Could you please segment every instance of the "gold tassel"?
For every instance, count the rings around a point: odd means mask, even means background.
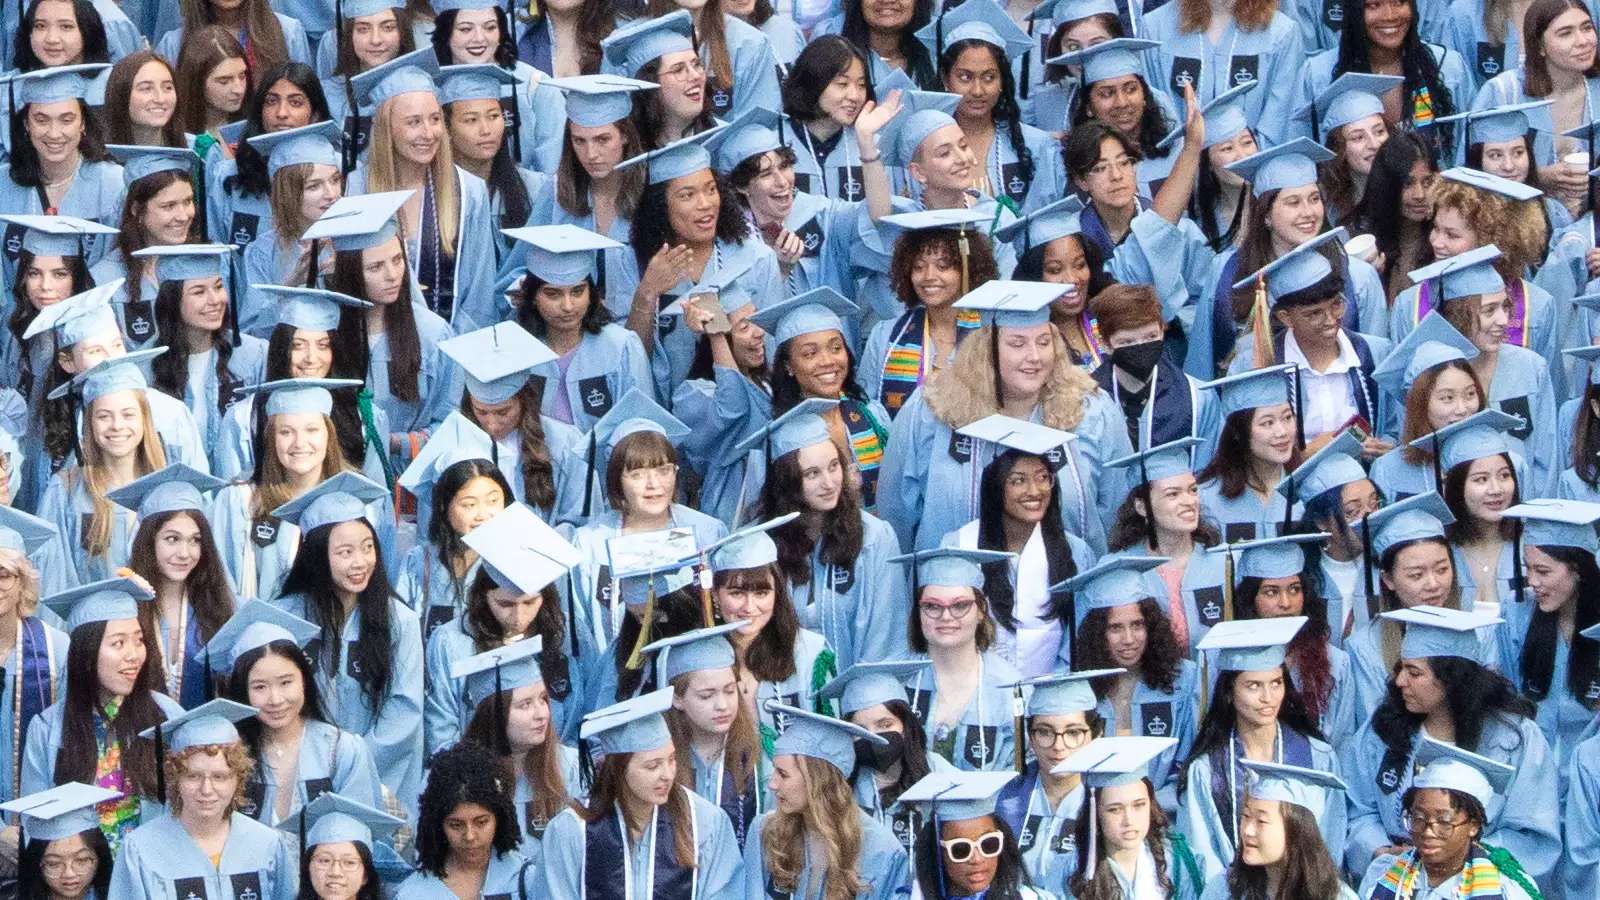
[[[1264,274],[1258,274],[1251,314],[1252,324],[1254,368],[1262,368],[1275,364],[1272,342],[1268,296]]]
[[[651,641],[651,633],[656,601],[656,593],[654,585],[654,573],[650,573],[650,584],[645,609],[641,619],[641,626],[640,633],[626,663],[626,667],[629,671],[638,669],[643,665],[642,651]]]
[[[699,583],[703,609],[703,627],[710,628],[715,625],[713,607],[712,592],[713,578],[708,556],[703,550],[700,555],[700,568],[697,576]]]
[[[1231,544],[1228,544],[1225,553],[1225,575],[1223,585],[1224,602],[1223,607],[1223,621],[1232,621],[1234,617],[1234,593],[1235,561]]]
[[[970,245],[967,230],[963,227],[958,230],[958,245],[961,255],[962,281],[962,297],[971,291],[969,267]]]

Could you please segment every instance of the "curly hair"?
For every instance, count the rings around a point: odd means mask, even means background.
[[[1110,857],[1104,846],[1105,834],[1103,829],[1098,831],[1097,838],[1102,844],[1098,850],[1095,871],[1086,871],[1090,854],[1079,851],[1075,868],[1067,883],[1068,889],[1077,900],[1123,900],[1119,882],[1110,867]],[[1154,859],[1156,880],[1164,896],[1174,896],[1175,886],[1169,874],[1165,845],[1168,828],[1168,819],[1156,799],[1155,790],[1149,779],[1140,780],[1148,792],[1149,828],[1144,843]],[[1091,844],[1091,815],[1099,813],[1100,805],[1093,803],[1084,803],[1078,815],[1074,833],[1077,848],[1088,848]]]
[[[778,549],[778,565],[784,577],[793,585],[802,586],[810,583],[812,576],[812,553],[820,546],[818,557],[822,563],[842,569],[853,569],[864,545],[865,533],[858,490],[849,475],[853,462],[850,453],[831,440],[844,476],[838,501],[833,509],[820,514],[822,525],[816,538],[812,538],[804,516],[773,529],[770,533]],[[759,505],[765,518],[773,518],[792,512],[807,512],[797,450],[777,457],[769,463]]]
[[[429,762],[427,782],[420,796],[416,838],[418,868],[441,879],[446,875],[445,867],[451,849],[444,822],[458,807],[469,804],[481,807],[495,816],[495,832],[491,847],[498,858],[516,850],[522,837],[514,806],[514,786],[500,760],[487,749],[474,742],[463,741],[435,754]]]
[[[953,429],[959,429],[997,411],[994,361],[997,351],[994,326],[986,326],[975,330],[958,345],[952,365],[934,373],[923,388],[929,409],[935,416]],[[1059,332],[1052,330],[1051,341],[1055,357],[1049,377],[1041,390],[1038,402],[1042,424],[1071,432],[1083,421],[1087,400],[1100,389],[1092,376],[1071,361],[1071,356]]]
[[[1427,658],[1426,663],[1444,692],[1444,703],[1454,728],[1455,744],[1470,751],[1478,752],[1486,720],[1493,715],[1503,722],[1514,723],[1517,718],[1532,719],[1538,714],[1533,702],[1522,696],[1505,676],[1472,660],[1441,656]],[[1409,712],[1391,673],[1384,699],[1372,716],[1371,728],[1387,749],[1386,759],[1400,753],[1402,759],[1408,759],[1416,735],[1427,715]]]
[[[906,230],[894,245],[889,274],[891,289],[899,301],[907,308],[922,306],[922,301],[915,290],[914,267],[925,256],[937,256],[939,262],[947,266],[964,270],[967,287],[969,291],[999,277],[998,267],[988,238],[980,232],[958,232],[952,229],[938,229]],[[964,242],[969,251],[964,262],[961,248]]]
[[[1156,690],[1169,693],[1175,689],[1185,654],[1178,644],[1170,623],[1160,603],[1148,596],[1138,599],[1137,605],[1146,626],[1146,645],[1140,667],[1140,676],[1146,685]],[[1110,609],[1096,609],[1088,612],[1080,623],[1076,647],[1083,660],[1074,660],[1074,667],[1083,670],[1119,667],[1110,654],[1106,636]],[[1115,676],[1109,676],[1093,682],[1097,696],[1103,698],[1108,694]]]
[[[859,870],[863,841],[861,818],[850,783],[832,764],[812,757],[794,756],[794,760],[804,778],[808,796],[807,807],[798,813],[772,812],[762,824],[763,864],[775,887],[790,892],[801,891],[800,876],[807,866],[809,845],[814,840],[822,845],[825,855],[826,881],[822,900],[849,900],[872,889]]]
[[[640,272],[645,271],[651,259],[663,245],[681,243],[681,238],[674,233],[670,220],[668,194],[672,181],[645,185],[631,227],[629,240]],[[744,244],[751,236],[751,227],[747,216],[730,183],[720,175],[712,173],[720,197],[714,238],[719,242]]]
[[[181,750],[169,751],[163,761],[167,791],[167,802],[171,814],[175,816],[182,813],[184,802],[179,788],[182,778],[187,774],[190,760],[201,755],[210,756],[221,755],[236,780],[234,792],[227,805],[224,815],[239,809],[245,800],[250,778],[255,769],[255,759],[241,741],[229,743],[193,745]]]
[[[1150,496],[1150,484],[1142,483],[1132,489],[1118,508],[1107,538],[1108,548],[1112,553],[1139,546],[1149,547],[1150,531],[1146,515],[1139,507],[1149,510]],[[1221,531],[1213,520],[1205,515],[1203,508],[1198,525],[1191,535],[1193,540],[1198,546],[1211,547],[1222,541]]]
[[[1478,246],[1496,245],[1502,253],[1494,267],[1508,283],[1522,278],[1525,272],[1542,262],[1548,241],[1548,229],[1541,198],[1519,201],[1446,178],[1438,178],[1430,190],[1429,197],[1436,217],[1445,208],[1456,210],[1476,236]]]

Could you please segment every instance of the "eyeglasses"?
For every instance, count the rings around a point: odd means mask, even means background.
[[[937,620],[948,618],[958,620],[964,618],[975,606],[975,600],[962,600],[947,605],[925,601],[918,604],[919,612],[927,618]]]
[[[699,76],[705,72],[705,65],[696,57],[695,59],[681,62],[660,73],[663,78],[670,78],[676,80],[683,80],[692,76]]]
[[[637,468],[626,470],[622,475],[623,480],[631,484],[642,484],[652,476],[658,481],[664,481],[675,476],[679,466],[672,464],[664,464],[658,466]]]
[[[1343,318],[1347,305],[1344,297],[1340,295],[1321,303],[1303,306],[1293,309],[1291,315],[1312,323],[1323,321],[1337,321]]]
[[[1414,834],[1421,834],[1432,833],[1442,837],[1449,837],[1455,829],[1467,824],[1467,819],[1453,820],[1449,818],[1439,817],[1431,818],[1413,815],[1407,812],[1402,815],[1402,823],[1408,831]]]
[[[1060,742],[1070,746],[1082,744],[1090,735],[1090,730],[1080,726],[1071,727],[1059,731],[1044,725],[1036,725],[1029,729],[1030,737],[1037,743],[1047,746],[1053,746]]]
[[[75,874],[87,874],[93,871],[96,867],[98,860],[95,855],[88,853],[81,853],[70,858],[46,857],[41,864],[41,868],[44,874],[54,877],[60,876],[70,869]]]
[[[362,860],[358,857],[336,857],[320,854],[314,854],[309,862],[311,868],[324,872],[336,869],[340,872],[349,875],[359,872],[362,868]]]
[[[948,860],[955,863],[962,863],[972,859],[975,853],[986,859],[997,857],[1002,852],[1004,840],[1002,833],[997,830],[982,834],[976,841],[966,838],[956,838],[939,841]]]

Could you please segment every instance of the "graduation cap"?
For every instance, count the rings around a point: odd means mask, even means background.
[[[705,143],[728,125],[724,124],[677,140],[657,149],[647,151],[618,163],[614,169],[621,170],[638,165],[646,165],[647,182],[652,185],[661,184],[702,171],[712,169],[711,157]]]
[[[558,357],[548,346],[514,322],[502,322],[495,325],[442,341],[438,347],[462,368],[468,392],[481,403],[493,405],[507,402],[522,389],[535,372],[557,361]]]
[[[1348,484],[1365,479],[1369,476],[1361,463],[1362,443],[1351,429],[1345,429],[1283,478],[1276,487],[1277,492],[1286,496],[1293,490],[1301,498],[1313,499]]]
[[[1058,25],[1102,14],[1114,16],[1119,15],[1119,10],[1114,0],[1043,0],[1029,15],[1029,19],[1048,21]]]
[[[345,196],[329,207],[302,235],[302,240],[330,239],[336,252],[357,252],[380,246],[394,238],[398,231],[394,218],[402,206],[415,194],[414,190],[396,191]]]
[[[583,561],[583,554],[525,504],[515,502],[461,538],[463,542],[482,557],[485,572],[500,588],[524,594],[535,594]]]
[[[1435,281],[1436,297],[1439,302],[1505,291],[1505,282],[1494,265],[1503,255],[1496,245],[1487,245],[1433,263],[1407,273],[1413,282]]]
[[[213,492],[225,486],[227,482],[193,468],[184,463],[171,463],[157,471],[139,478],[107,494],[107,499],[136,512],[140,520],[166,513],[184,510],[207,511],[208,505],[202,494]]]
[[[693,529],[684,527],[637,534],[620,535],[606,540],[606,548],[618,600],[626,606],[644,606],[644,612],[640,619],[644,626],[627,663],[629,668],[636,669],[643,663],[642,650],[649,642],[654,606],[658,597],[681,590],[693,582],[693,563],[700,555]]]
[[[580,738],[591,743],[591,753],[596,759],[615,754],[647,752],[668,745],[672,739],[663,714],[672,705],[673,693],[672,688],[663,688],[595,711],[585,716],[580,727]]]
[[[1193,472],[1192,451],[1203,443],[1201,439],[1190,436],[1159,445],[1111,460],[1105,464],[1108,469],[1130,469],[1137,466],[1139,475],[1137,484],[1146,485],[1158,480]]]
[[[1441,172],[1439,177],[1460,183],[1516,201],[1527,201],[1543,196],[1543,190],[1528,184],[1511,180],[1479,170],[1465,167],[1455,167]]]
[[[1092,686],[1094,680],[1123,674],[1127,671],[1122,667],[1049,674],[1027,679],[1005,687],[1012,688],[1031,688],[1026,707],[1027,716],[1064,715],[1097,709],[1098,701]]]
[[[458,411],[452,411],[431,434],[420,450],[397,480],[397,484],[417,496],[420,503],[431,496],[432,486],[437,483],[446,471],[458,463],[470,460],[493,462],[496,455],[493,441],[485,431]]]
[[[269,178],[275,178],[278,172],[289,166],[311,164],[340,168],[343,133],[338,123],[330,119],[320,122],[281,131],[263,133],[246,139],[248,144],[265,157]]]
[[[994,562],[1009,561],[1015,558],[1016,554],[1004,551],[950,547],[938,547],[899,555],[890,558],[888,562],[915,567],[915,583],[913,599],[923,586],[982,588],[984,582],[983,565]]]
[[[913,659],[867,662],[857,662],[827,682],[816,695],[822,700],[836,700],[841,715],[847,717],[870,707],[895,701],[907,702],[905,681],[931,665],[927,659]]]
[[[156,746],[157,797],[167,799],[165,764],[168,752],[179,753],[190,748],[241,743],[235,723],[256,715],[256,708],[230,700],[218,698],[168,717],[165,721],[139,732],[140,737],[154,741]]]
[[[264,295],[278,302],[276,323],[300,330],[315,332],[333,332],[338,329],[344,308],[365,310],[373,307],[372,303],[335,291],[307,287],[266,284],[251,286],[253,292]]]
[[[985,324],[998,328],[1029,328],[1048,323],[1050,305],[1067,291],[1067,285],[1041,282],[995,279],[980,285],[955,302],[954,308],[976,310],[984,314]]]
[[[270,602],[257,601],[242,604],[205,645],[206,662],[213,670],[224,674],[231,673],[240,658],[253,651],[280,641],[288,641],[302,648],[321,632],[318,626],[286,611]]]
[[[76,394],[80,398],[82,405],[86,407],[102,397],[116,392],[132,390],[145,391],[150,386],[144,368],[156,357],[166,352],[166,347],[157,347],[128,353],[123,356],[104,360],[77,374],[69,381],[58,386],[46,396],[53,400]]]
[[[734,531],[704,548],[703,556],[708,557],[712,568],[717,571],[728,571],[758,568],[775,564],[777,560],[777,547],[770,535],[770,531],[788,524],[799,517],[799,512],[791,512],[784,515]]]
[[[1581,549],[1591,554],[1600,553],[1600,539],[1597,539],[1596,523],[1600,523],[1600,503],[1563,499],[1539,498],[1522,502],[1505,510],[1503,516],[1521,520],[1523,529],[1523,542],[1542,547],[1568,547]]]
[[[332,390],[350,387],[359,387],[364,383],[357,379],[301,378],[287,378],[258,383],[240,388],[239,393],[244,396],[265,394],[265,415],[296,414],[309,414],[332,415]]]
[[[932,771],[902,792],[896,803],[901,807],[916,806],[930,811],[937,822],[959,822],[994,815],[999,794],[1014,777],[1014,773],[1007,771],[947,771]]]
[[[1089,808],[1087,814],[1090,825],[1087,872],[1096,870],[1098,853],[1098,816],[1096,808],[1098,792],[1104,789],[1134,784],[1144,779],[1151,761],[1178,745],[1176,738],[1133,736],[1114,736],[1094,739],[1051,769],[1053,775],[1079,774],[1088,792]]]
[[[1364,521],[1374,556],[1380,559],[1389,549],[1398,544],[1418,540],[1444,537],[1444,526],[1454,522],[1454,516],[1436,490],[1413,496],[1381,508],[1367,516]]]
[[[401,9],[405,7],[404,0],[336,0],[336,7],[340,9],[339,19],[344,20],[359,18],[374,15],[390,9]]]
[[[308,534],[318,528],[364,518],[367,504],[388,497],[388,490],[355,472],[342,472],[325,480],[299,497],[273,510],[272,515],[299,526],[303,535]]]
[[[1422,319],[1373,370],[1372,377],[1377,384],[1393,397],[1403,397],[1411,385],[1430,369],[1455,361],[1469,361],[1477,357],[1480,350],[1435,309]]]
[[[1296,367],[1292,364],[1283,364],[1243,372],[1200,384],[1201,390],[1216,390],[1223,418],[1241,411],[1292,403],[1290,385]]]
[[[1021,252],[1033,247],[1044,246],[1060,238],[1080,234],[1082,230],[1081,214],[1085,207],[1084,201],[1078,195],[1069,195],[995,229],[993,237],[1016,244]],[[985,215],[984,222],[990,218]]]
[[[1532,110],[1552,106],[1552,100],[1540,100],[1467,111],[1434,119],[1438,123],[1464,121],[1467,126],[1467,144],[1499,143],[1520,139],[1533,129],[1527,114]],[[1589,129],[1586,125],[1576,130],[1583,133],[1571,136],[1586,140]]]
[[[987,442],[1024,453],[1048,459],[1054,456],[1063,448],[1077,440],[1077,436],[1071,432],[1016,418],[999,413],[995,413],[956,429],[959,435]]]
[[[535,276],[548,284],[559,286],[575,285],[596,278],[596,252],[626,246],[618,241],[569,223],[552,225],[532,226],[502,229],[503,234],[528,246],[526,253],[526,268]]]
[[[1481,663],[1477,629],[1501,625],[1504,620],[1490,613],[1429,606],[1417,606],[1379,613],[1384,618],[1404,624],[1406,628],[1400,649],[1400,658],[1410,660],[1444,657],[1454,657]]]
[[[770,461],[803,448],[830,442],[832,438],[825,416],[838,407],[838,401],[824,398],[807,398],[776,418],[764,424],[734,447],[736,453],[743,455],[760,446],[766,446],[766,458]]]
[[[959,94],[909,89],[902,89],[900,111],[883,126],[878,137],[878,145],[886,166],[905,168],[914,160],[923,142],[935,132],[946,126],[956,124],[953,115],[960,102]]]
[[[1308,621],[1306,616],[1285,617],[1222,621],[1211,627],[1196,646],[1199,651],[1216,651],[1216,666],[1221,671],[1244,672],[1277,670],[1284,665],[1288,645]]]
[[[53,523],[9,506],[0,506],[0,548],[10,549],[28,557],[58,535],[58,529]]]
[[[1505,797],[1516,772],[1514,767],[1431,737],[1423,732],[1413,761],[1419,767],[1412,779],[1412,788],[1417,789],[1437,789],[1457,791],[1472,797],[1487,811],[1496,797]]]
[[[754,105],[707,140],[706,147],[711,154],[715,170],[723,174],[730,173],[746,160],[783,147],[787,144],[780,135],[784,119],[782,112]]]
[[[29,340],[53,328],[59,329],[58,346],[65,349],[92,335],[114,331],[120,334],[120,328],[110,306],[111,301],[127,282],[120,278],[99,285],[39,310],[23,333],[23,340]]]
[[[1268,192],[1318,183],[1317,164],[1333,160],[1334,155],[1324,147],[1304,137],[1299,137],[1228,164],[1226,168],[1250,183],[1255,197]]]
[[[764,704],[764,710],[772,716],[787,718],[787,726],[774,742],[772,757],[788,755],[807,757],[829,763],[848,779],[856,767],[856,741],[863,740],[876,745],[887,745],[887,739],[855,724],[769,699]]]
[[[307,852],[318,845],[338,843],[358,843],[372,850],[375,841],[389,841],[396,830],[405,825],[404,820],[337,793],[324,792],[277,827],[282,831],[297,831],[303,835],[302,848]]]
[[[1230,140],[1251,127],[1239,100],[1261,83],[1253,79],[1229,88],[1203,104],[1201,110],[1205,128],[1205,138],[1201,149],[1207,149],[1219,143]],[[1184,133],[1185,125],[1181,122],[1157,144],[1157,149],[1164,149],[1177,143]]]
[[[1304,110],[1312,119],[1314,133],[1320,132],[1325,138],[1338,128],[1384,112],[1382,97],[1390,90],[1403,86],[1405,78],[1398,76],[1346,71],[1320,92]]]
[[[929,57],[937,65],[948,47],[964,41],[979,41],[1000,49],[1007,60],[1016,60],[1031,49],[1034,41],[1014,22],[1009,15],[991,0],[973,0],[935,14],[930,22],[914,33],[916,37],[928,51]]]
[[[19,112],[23,106],[35,103],[51,103],[72,100],[85,100],[94,81],[101,73],[111,68],[108,64],[80,64],[50,67],[26,73],[18,72],[9,76],[10,89],[16,93],[16,99],[12,106],[14,112]]]
[[[565,110],[568,121],[581,127],[596,128],[629,118],[632,113],[634,93],[658,88],[657,83],[613,74],[595,74],[560,78],[543,78],[540,84],[560,90],[565,98]]]
[[[1101,560],[1093,566],[1050,587],[1050,593],[1071,591],[1077,603],[1077,613],[1080,621],[1090,612],[1097,609],[1111,609],[1119,606],[1136,603],[1151,594],[1143,574],[1171,561],[1166,557],[1148,556],[1112,556]]]
[[[148,176],[168,171],[179,172],[187,176],[203,161],[189,147],[175,147],[109,144],[106,149],[123,167],[123,184],[128,186]]]
[[[135,619],[138,614],[137,603],[154,599],[154,594],[137,581],[123,576],[91,582],[45,597],[41,601],[65,621],[69,633],[86,624]]]
[[[1205,549],[1211,553],[1230,552],[1239,558],[1235,573],[1236,580],[1250,577],[1262,579],[1279,579],[1301,574],[1306,567],[1304,545],[1320,545],[1331,535],[1320,533],[1282,535],[1233,543],[1225,543]]]
[[[468,100],[499,100],[505,88],[510,87],[515,88],[519,80],[515,72],[494,64],[483,63],[441,66],[437,75],[439,86],[438,92],[441,105]]]
[[[99,817],[96,806],[125,796],[120,792],[96,785],[79,782],[68,782],[63,784],[0,804],[0,811],[20,815],[26,841],[55,841],[99,829]]]
[[[1442,427],[1411,442],[1410,446],[1432,453],[1445,472],[1459,465],[1486,457],[1514,452],[1509,433],[1525,425],[1521,418],[1493,408],[1486,408],[1466,418]]]
[[[675,447],[692,433],[689,427],[657,403],[646,392],[635,387],[626,392],[592,427],[591,431],[610,452],[624,439],[640,432],[653,432],[660,435]]]
[[[861,309],[831,287],[823,286],[765,306],[748,319],[773,336],[777,344],[782,345],[800,335],[828,331],[845,332],[842,317],[855,316]]]
[[[474,655],[452,661],[449,672],[452,679],[464,682],[464,692],[469,710],[474,710],[483,702],[507,691],[543,683],[540,659],[543,649],[541,636],[533,635]],[[505,713],[503,707],[495,718],[503,722]]]
[[[234,248],[221,244],[185,244],[181,245],[155,245],[133,252],[135,257],[154,260],[157,280],[161,282],[182,281],[207,278],[225,278],[229,273],[229,261]]]
[[[614,30],[599,44],[608,67],[628,75],[636,75],[648,64],[670,53],[695,50],[693,21],[688,11],[680,9],[666,15],[638,19]]]
[[[1068,52],[1046,60],[1051,65],[1081,65],[1083,85],[1087,86],[1110,79],[1130,75],[1145,77],[1144,52],[1161,46],[1158,41],[1135,38],[1116,38],[1074,51]]]
[[[1235,290],[1245,289],[1264,278],[1270,300],[1276,305],[1282,298],[1305,290],[1330,277],[1336,271],[1322,249],[1332,244],[1335,253],[1342,255],[1342,243],[1349,238],[1346,229],[1341,226],[1322,233],[1298,245],[1261,268],[1233,284]],[[1311,297],[1306,299],[1314,302],[1325,298]]]
[[[24,229],[20,249],[34,256],[84,257],[88,255],[87,243],[98,236],[120,235],[119,229],[86,219],[65,215],[0,214],[0,221],[20,226]]]
[[[729,636],[749,624],[745,619],[725,624],[692,630],[681,634],[657,640],[645,646],[642,652],[658,654],[656,664],[660,683],[669,684],[681,676],[695,672],[731,669],[735,664],[735,655]]]
[[[1348,791],[1348,786],[1335,774],[1318,770],[1285,764],[1242,759],[1238,761],[1250,774],[1247,790],[1249,796],[1259,800],[1289,803],[1300,807],[1319,817],[1327,807],[1329,793]]]
[[[407,93],[437,93],[435,80],[440,72],[438,61],[432,46],[428,46],[402,55],[349,78],[351,90],[359,106],[377,108],[396,96]]]

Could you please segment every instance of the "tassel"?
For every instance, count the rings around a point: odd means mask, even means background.
[[[496,729],[495,736],[497,746],[495,751],[502,756],[510,756],[511,750],[507,726],[501,667],[497,660],[494,671],[494,698]]]
[[[641,626],[639,635],[626,661],[626,668],[631,671],[639,669],[643,665],[642,652],[644,647],[649,644],[657,599],[655,587],[655,575],[653,571],[649,576],[650,582],[645,609],[641,619]]]
[[[700,566],[697,576],[699,583],[703,610],[703,627],[710,628],[716,624],[714,619],[712,593],[713,576],[707,553],[703,549],[700,555]]]
[[[511,99],[516,121],[515,126],[511,130],[511,141],[514,166],[521,163],[522,151],[520,134],[521,128],[521,113],[517,106],[517,91],[516,86],[514,82],[511,86]],[[514,22],[513,17],[508,13],[508,22]],[[514,24],[511,25],[514,35]]]
[[[1373,582],[1373,574],[1374,564],[1369,519],[1370,515],[1363,515],[1361,524],[1362,530],[1363,584],[1366,594],[1369,615],[1369,619],[1377,619],[1381,608],[1380,598]]]
[[[1013,721],[1015,754],[1015,767],[1019,775],[1024,772],[1026,763],[1027,744],[1024,739],[1025,733],[1024,727],[1026,708],[1020,685],[1013,685],[1012,692]]]
[[[231,322],[231,338],[233,347],[238,348],[241,344],[241,339],[239,322],[240,316],[237,269],[233,255],[238,250],[235,246],[224,258],[228,267],[229,311]]]
[[[206,703],[215,698],[215,688],[213,672],[211,662],[211,655],[208,650],[203,656],[203,695]]]
[[[595,476],[597,449],[597,440],[596,429],[590,428],[589,443],[586,455],[587,465],[587,473],[584,490],[583,515],[586,520],[592,515],[592,504],[593,484]]]
[[[165,756],[165,743],[162,723],[158,723],[154,732],[154,738],[156,746],[156,770],[157,792],[161,804],[167,804],[169,800],[167,795],[164,760]]]
[[[306,805],[303,804],[300,809],[298,815],[297,829],[300,849],[302,853],[307,851],[306,845],[307,825]]]
[[[577,601],[577,593],[572,569],[568,569],[566,575],[569,613],[568,618],[569,634],[572,646],[571,654],[574,659],[579,658],[581,654],[578,630],[576,619]]]
[[[1253,340],[1253,368],[1263,368],[1274,364],[1274,352],[1272,342],[1268,294],[1264,274],[1258,274],[1250,316]]]
[[[1150,549],[1155,552],[1158,548],[1157,535],[1153,512],[1153,493],[1147,469],[1146,455],[1141,453],[1139,460],[1141,477],[1145,494],[1145,527],[1146,535]]]
[[[1512,582],[1517,604],[1522,605],[1525,601],[1525,581],[1523,569],[1523,563],[1522,542],[1524,534],[1524,522],[1518,518],[1515,523],[1515,532],[1512,542],[1513,569]]]
[[[592,755],[590,741],[580,737],[577,742],[580,784],[586,795],[592,789],[595,776],[595,767]]]
[[[1435,429],[1429,433],[1432,439],[1430,453],[1433,473],[1435,478],[1435,489],[1442,495],[1445,483],[1442,469],[1441,454],[1442,445],[1437,438],[1437,430]]]
[[[1223,621],[1234,621],[1234,595],[1235,561],[1232,542],[1224,543],[1225,551],[1224,564],[1225,568],[1223,584],[1224,602]]]

